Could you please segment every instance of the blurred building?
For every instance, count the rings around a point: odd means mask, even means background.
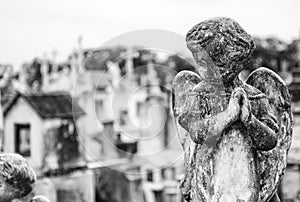
[[[41,194],[50,198],[52,202],[69,201],[107,201],[156,202],[181,201],[181,197],[178,191],[179,182],[183,166],[182,149],[177,136],[169,107],[169,93],[161,89],[161,81],[152,54],[146,51],[132,50],[117,47],[108,49],[82,50],[80,48],[72,53],[66,62],[60,63],[47,59],[36,59],[19,73],[17,78],[9,79],[2,101],[5,116],[4,152],[16,152],[25,156],[38,174],[39,178],[35,194]]]
[[[174,198],[181,200],[177,190],[179,183],[177,175],[182,175],[182,149],[177,137],[169,109],[169,98],[167,93],[161,91],[154,64],[150,62],[137,62],[135,58],[141,53],[136,54],[134,50],[125,52],[121,50],[118,56],[111,57],[108,50],[94,50],[91,55],[85,62],[85,74],[92,85],[91,91],[86,93],[94,105],[93,111],[101,125],[105,128],[110,120],[113,120],[114,128],[114,135],[105,138],[101,138],[101,133],[94,134],[94,139],[100,140],[98,147],[104,147],[104,151],[108,144],[115,143],[114,148],[111,148],[110,155],[106,155],[98,152],[94,157],[101,159],[109,157],[110,160],[114,158],[129,158],[127,169],[138,165],[138,174],[142,180],[143,194],[146,202],[170,201],[174,201]],[[167,176],[170,170],[172,177],[163,177],[162,170],[165,170]],[[116,150],[119,156],[116,156],[112,150]],[[89,141],[96,147],[97,147],[93,141]],[[119,58],[123,53],[123,57]]]
[[[82,151],[77,132],[76,123],[84,114],[82,110],[76,103],[72,103],[72,99],[68,93],[54,92],[56,93],[46,93],[24,94],[18,93],[5,106],[3,110],[4,114],[4,133],[3,144],[5,152],[13,152],[18,153],[26,158],[35,171],[38,177],[39,190],[35,193],[45,195],[55,201],[94,201],[94,188],[93,173],[86,169],[86,163],[83,158]],[[42,185],[44,180],[48,178],[48,184]],[[45,191],[51,189],[52,193]]]
[[[4,150],[7,152],[16,152],[27,158],[32,167],[37,171],[40,171],[50,169],[54,170],[60,167],[67,168],[69,164],[73,166],[83,164],[83,158],[81,155],[77,134],[76,123],[84,114],[81,108],[75,103],[72,103],[72,99],[69,94],[56,92],[56,93],[23,94],[19,93],[7,104],[3,110],[5,119],[4,128],[4,133],[13,135],[6,135],[4,139]]]

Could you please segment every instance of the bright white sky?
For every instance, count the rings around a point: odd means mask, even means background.
[[[183,35],[194,25],[208,18],[219,16],[226,16],[236,19],[250,34],[261,36],[275,35],[284,40],[289,41],[299,36],[300,30],[300,0],[294,0],[179,0],[87,0],[3,0],[0,4],[0,63],[8,63],[18,66],[25,61],[29,61],[36,56],[50,55],[54,48],[58,53],[58,58],[63,59],[76,47],[78,37],[82,34],[84,47],[98,47],[106,41],[111,39],[116,36],[128,32],[143,29],[161,29],[171,31]]]

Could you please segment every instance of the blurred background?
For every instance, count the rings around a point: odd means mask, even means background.
[[[177,136],[170,107],[170,92],[172,80],[177,72],[184,70],[194,70],[194,63],[190,54],[185,45],[185,35],[191,27],[208,18],[219,16],[231,17],[240,23],[243,28],[254,37],[256,49],[246,68],[240,75],[244,80],[250,72],[261,66],[267,67],[278,73],[287,83],[292,98],[294,119],[294,130],[292,146],[288,158],[288,166],[278,191],[281,201],[300,201],[300,12],[300,2],[296,0],[280,1],[264,1],[214,0],[210,1],[196,0],[185,1],[181,0],[124,1],[110,0],[64,1],[12,0],[0,2],[0,88],[1,94],[0,123],[1,135],[0,142],[1,152],[16,152],[25,157],[38,175],[37,185],[32,194],[22,201],[28,201],[35,195],[43,195],[55,202],[183,202],[178,187],[183,175],[183,151]]]

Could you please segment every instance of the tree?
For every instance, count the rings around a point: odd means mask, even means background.
[[[37,58],[35,59],[34,59],[32,63],[28,65],[25,65],[26,83],[30,89],[34,91],[38,91],[41,89],[42,83],[42,76],[41,69],[42,65],[41,61]]]
[[[259,67],[263,66],[271,69],[276,72],[282,71],[282,67],[283,61],[285,61],[289,63],[289,64],[292,63],[290,55],[290,51],[293,51],[288,49],[288,44],[277,38],[273,37],[263,39],[255,37],[254,40],[256,47],[248,64],[246,64],[248,70],[251,71]]]

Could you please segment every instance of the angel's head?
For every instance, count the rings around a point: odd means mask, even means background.
[[[202,74],[206,72],[213,76],[219,75],[223,81],[230,81],[239,74],[240,71],[244,69],[244,64],[249,59],[255,48],[254,42],[251,36],[236,22],[229,18],[220,17],[216,18],[213,18],[202,22],[193,27],[186,35],[187,46],[192,52],[195,59],[198,64],[198,72]]]
[[[17,154],[9,154],[3,153],[5,154],[0,154],[0,201],[10,201],[16,199],[22,198],[28,195],[32,191],[34,184],[36,180],[36,176],[34,172],[25,159],[21,156]]]

